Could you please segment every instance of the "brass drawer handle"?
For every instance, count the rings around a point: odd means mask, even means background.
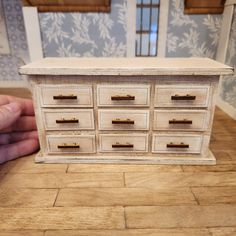
[[[113,119],[112,122],[112,124],[134,124],[135,123],[134,120],[127,119],[121,120],[123,119]]]
[[[112,148],[132,148],[135,146],[132,144],[128,143],[122,144],[117,142],[114,144],[112,144]]]
[[[79,149],[80,147],[80,145],[76,143],[69,144],[65,143],[62,144],[57,146],[59,149],[76,148]]]
[[[70,119],[66,119],[62,118],[63,119],[57,120],[56,121],[57,124],[70,123],[79,123],[79,120],[75,118]]]
[[[185,119],[181,120],[171,119],[173,120],[169,120],[169,124],[192,124],[192,120],[189,120]]]
[[[185,144],[182,142],[179,144],[175,144],[171,142],[165,146],[168,148],[189,148],[189,144]]]
[[[76,100],[77,98],[77,96],[72,94],[70,95],[57,95],[53,96],[53,99],[56,100],[67,100],[65,99],[72,100]]]
[[[135,96],[129,95],[114,95],[116,96],[111,96],[111,100],[118,101],[126,100],[125,101],[135,100]]]
[[[180,95],[176,94],[173,96],[171,96],[171,100],[196,100],[196,96],[187,94],[185,95]]]

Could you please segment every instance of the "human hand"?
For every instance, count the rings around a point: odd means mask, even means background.
[[[13,159],[30,154],[38,150],[39,146],[36,124],[34,114],[34,110],[33,105],[31,100],[27,99],[17,98],[12,96],[0,95],[0,164]]]

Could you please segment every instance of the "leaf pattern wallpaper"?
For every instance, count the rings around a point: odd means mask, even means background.
[[[0,11],[4,11],[6,27],[9,42],[10,50],[10,54],[5,55],[5,54],[0,55],[0,81],[17,81],[21,80],[21,76],[18,73],[18,67],[22,65],[28,61],[29,57],[27,44],[24,25],[21,4],[20,0],[0,0]]]
[[[127,4],[127,0],[112,0],[112,9],[110,14],[102,13],[40,13],[39,16],[43,47],[44,54],[45,56],[64,57],[68,57],[72,56],[79,57],[126,57],[126,34],[127,30],[126,28],[127,24],[126,20]]]
[[[166,55],[168,57],[190,57],[190,56],[215,58],[215,56],[220,32],[222,16],[220,15],[184,15],[184,0],[170,0],[168,22],[167,42]]]
[[[44,56],[67,57],[73,56],[80,57],[125,57],[127,50],[126,46],[127,30],[127,0],[112,0],[111,14],[99,13],[40,13],[39,17]],[[167,57],[190,57],[190,56],[215,58],[220,32],[222,19],[222,15],[183,15],[184,4],[184,0],[170,0],[169,9],[166,54]],[[11,55],[0,55],[0,80],[12,81],[21,79],[17,72],[17,68],[22,62],[28,60],[28,52],[25,34],[20,0],[0,0],[5,13],[7,31],[10,43]],[[236,77],[226,77],[222,83],[222,88],[220,92],[221,98],[236,109]],[[236,66],[236,10],[235,10],[226,63],[232,66]]]

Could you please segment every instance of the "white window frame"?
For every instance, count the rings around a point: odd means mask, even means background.
[[[155,57],[166,57],[166,43],[167,35],[168,21],[169,5],[169,1],[171,0],[160,0],[159,15],[158,33],[157,48],[157,56]],[[136,0],[127,0],[127,57],[135,57],[135,50],[136,30]]]
[[[42,59],[43,57],[42,42],[41,38],[39,22],[38,15],[37,7],[24,7],[22,8],[23,12],[23,15],[25,27],[27,42],[28,43],[29,57],[30,62]]]

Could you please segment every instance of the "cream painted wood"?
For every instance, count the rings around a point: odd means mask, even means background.
[[[210,59],[206,58],[141,58],[45,58],[45,59],[31,63],[18,69],[20,74],[37,75],[85,75],[94,76],[103,75],[101,76],[110,75],[123,76],[132,75],[139,75],[143,76],[154,75],[152,76],[161,75],[192,75],[190,76],[199,75],[228,75],[232,74],[232,68],[228,66]]]
[[[99,152],[113,152],[111,153],[120,152],[147,152],[148,150],[148,135],[146,134],[100,134],[99,137],[100,148]],[[111,147],[114,145],[119,146],[119,144],[122,145],[130,145],[134,147]]]
[[[203,136],[201,135],[187,134],[176,134],[172,133],[174,134],[154,134],[153,137],[153,142],[152,151],[158,153],[192,153],[197,154],[201,153],[202,146],[203,142]],[[190,147],[184,148],[171,148],[166,146],[170,144],[177,145],[187,145]]]
[[[24,20],[24,24],[26,33],[27,42],[29,53],[30,58],[30,62],[36,61],[42,59],[43,57],[43,53],[41,36],[39,23],[39,19],[38,14],[37,7],[22,7],[22,11]]]
[[[99,109],[98,112],[98,124],[99,130],[148,130],[149,128],[149,110],[124,110],[118,109],[120,110],[104,109]],[[133,124],[121,124],[118,122],[129,122],[133,122]],[[119,123],[114,123],[115,121]]]
[[[60,85],[56,87],[52,85],[46,86],[41,86],[40,89],[40,93],[41,103],[42,107],[92,107],[93,105],[92,86],[86,86],[75,84],[73,85],[66,85],[60,86]],[[61,95],[65,96],[69,96],[73,95],[76,96],[75,99],[55,99],[54,96],[59,96]]]
[[[148,59],[144,58],[132,59],[87,59],[67,58],[54,59],[50,58],[22,67],[19,72],[26,74],[32,88],[33,97],[41,151],[36,158],[36,162],[55,163],[120,163],[173,164],[189,164],[193,165],[206,164],[215,164],[215,158],[209,150],[209,144],[214,112],[215,101],[217,94],[217,88],[220,75],[232,73],[232,68],[208,59],[195,59],[191,58],[181,59]],[[45,114],[54,116],[59,114],[60,119],[72,112],[71,114],[78,114],[84,111],[93,111],[94,119],[94,130],[89,128],[90,117],[82,130],[75,127],[69,129],[46,129],[54,122],[52,118],[45,119]],[[100,106],[100,101],[106,97],[104,91],[99,90],[105,86],[110,91],[129,91],[136,93],[134,97],[140,102],[149,99],[146,105],[128,105],[116,106],[115,104]],[[192,129],[179,129],[174,130],[169,127],[162,129],[160,125],[166,126],[164,121],[170,120],[173,114],[179,118],[183,115],[193,120]],[[160,136],[162,142],[166,141],[180,143],[182,139],[190,144],[189,150],[184,152],[179,150],[171,151],[165,150],[166,146],[158,147]],[[171,104],[168,100],[173,92],[184,96],[188,94],[196,96],[196,100],[181,105]],[[67,101],[55,102],[52,98],[59,95],[67,96],[72,94],[76,95],[78,101],[74,102],[70,99]],[[127,124],[112,124],[112,119],[124,119]],[[155,107],[157,103],[157,98],[165,100],[164,107]],[[56,147],[65,144],[70,146],[67,148]],[[80,148],[72,146],[80,144]],[[160,122],[157,117],[162,117]],[[158,88],[162,88],[161,93]],[[114,94],[120,96],[124,94]],[[83,103],[80,102],[83,97]],[[157,118],[157,122],[153,121]]]
[[[95,142],[95,135],[49,135],[45,138],[47,139],[48,153],[51,154],[56,153],[54,154],[77,153],[93,153],[96,151]],[[60,148],[57,146],[70,146],[77,145],[79,145],[79,148]]]
[[[71,110],[67,109],[43,109],[42,112],[42,118],[44,119],[45,129],[48,130],[94,130],[94,117],[93,110],[91,109],[75,109]]]
[[[185,84],[187,85],[156,85],[155,90],[155,107],[207,107],[209,103],[210,90],[210,86],[205,86],[191,85]],[[196,96],[194,100],[187,100],[185,99],[181,100],[173,100],[174,95],[175,96],[188,96],[188,95],[192,96]]]
[[[150,103],[150,85],[144,85],[146,84],[138,85],[123,85],[121,84],[111,85],[107,84],[109,85],[98,85],[97,88],[97,102],[99,107],[108,107],[106,106],[120,107],[143,106],[147,107]],[[114,100],[115,98],[113,97],[123,97],[123,99],[121,100]],[[130,97],[133,97],[133,100],[126,100]]]
[[[154,112],[154,120],[153,129],[156,130],[179,130],[188,131],[186,130],[195,131],[202,131],[206,130],[209,126],[210,115],[209,111],[195,110],[173,110],[155,109]]]

